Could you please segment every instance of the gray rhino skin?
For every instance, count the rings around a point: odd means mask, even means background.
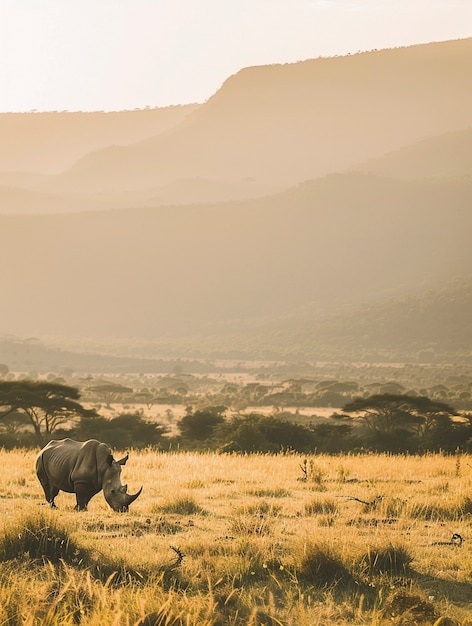
[[[61,440],[51,440],[40,452],[36,460],[36,472],[45,494],[46,499],[50,504],[52,508],[56,508],[54,500],[60,490],[76,494],[76,510],[86,510],[91,498],[102,489],[106,501],[113,510],[119,512],[128,512],[129,505],[140,495],[142,488],[135,494],[131,495],[127,493],[127,485],[122,485],[120,480],[121,468],[128,459],[128,455],[117,461],[113,457],[110,448],[105,444],[93,439],[83,442],[78,442],[68,438]]]

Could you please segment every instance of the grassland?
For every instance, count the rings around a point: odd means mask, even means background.
[[[100,493],[91,501],[88,512],[75,513],[73,495],[61,493],[56,500],[59,510],[49,510],[34,472],[34,452],[17,450],[1,453],[0,500],[0,624],[23,625],[143,625],[254,626],[258,625],[309,626],[337,624],[472,625],[472,459],[468,456],[395,457],[386,455],[342,456],[255,455],[250,456],[132,451],[122,476],[132,493],[142,484],[145,489],[128,514],[112,513]]]

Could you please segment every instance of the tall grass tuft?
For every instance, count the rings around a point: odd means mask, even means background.
[[[413,557],[409,551],[405,546],[388,544],[388,545],[375,548],[370,548],[367,553],[362,556],[360,560],[360,567],[362,572],[370,578],[375,575],[379,575],[384,574],[392,576],[404,576],[409,570]]]
[[[231,532],[236,535],[257,535],[261,536],[269,534],[273,531],[274,522],[278,517],[280,513],[281,507],[264,501],[255,504],[251,504],[241,507],[235,509],[231,522]]]
[[[340,557],[333,552],[328,546],[316,543],[312,543],[307,545],[299,567],[299,576],[305,582],[320,588],[325,588],[342,585],[342,586],[348,586],[354,581],[352,575],[348,570]]]
[[[327,498],[325,499],[314,499],[309,502],[305,503],[304,509],[306,515],[334,515],[338,514],[339,510],[337,503],[332,499]]]
[[[286,489],[282,488],[275,488],[271,489],[265,488],[250,490],[246,493],[250,496],[254,496],[260,498],[284,498],[290,496],[290,492]]]
[[[67,528],[60,524],[53,514],[35,513],[17,519],[3,530],[0,536],[0,560],[4,561],[17,559],[40,560],[55,563],[63,562],[72,565],[87,567],[91,562],[91,556],[89,551],[72,539]]]
[[[193,515],[197,514],[202,515],[206,515],[207,513],[197,502],[193,497],[187,496],[181,496],[161,505],[152,508],[153,513],[160,512],[169,514],[186,515]]]
[[[471,515],[472,513],[472,498],[468,496],[465,496],[460,500],[459,505],[459,513],[460,517],[463,517],[467,515]]]
[[[472,513],[472,498],[465,496],[459,500],[453,501],[445,505],[437,503],[415,503],[411,505],[409,512],[410,517],[432,521],[456,521],[462,519]]]
[[[183,622],[182,615],[177,615],[173,612],[169,602],[165,602],[158,611],[154,611],[144,615],[135,622],[132,626],[180,626]]]

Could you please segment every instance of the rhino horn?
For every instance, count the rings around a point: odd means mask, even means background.
[[[127,497],[126,504],[128,506],[137,499],[140,494],[141,494],[143,487],[141,487],[138,492],[132,495],[130,494],[126,494]]]

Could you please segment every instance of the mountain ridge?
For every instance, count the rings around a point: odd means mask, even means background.
[[[472,49],[472,39],[365,53],[343,57],[303,61],[295,64],[246,68],[228,79],[218,91],[181,126],[164,135],[105,154],[86,157],[60,177],[60,184],[77,189],[84,185],[106,187],[114,184],[141,185],[150,180],[169,181],[176,169],[186,177],[207,176],[233,171],[233,177],[283,181],[286,186],[352,166],[374,154],[378,155],[425,136],[472,125],[472,89],[467,78]],[[425,113],[427,101],[434,101],[435,105]]]
[[[249,179],[279,188],[352,167],[358,163],[421,139],[472,125],[472,89],[468,76],[472,53],[472,38],[360,53],[353,55],[306,60],[290,64],[245,68],[227,79],[219,90],[204,103],[179,112],[180,121],[161,128],[158,133],[126,145],[117,141],[87,154],[43,184],[42,190],[85,194],[160,186],[181,179],[205,178],[242,180]]]

